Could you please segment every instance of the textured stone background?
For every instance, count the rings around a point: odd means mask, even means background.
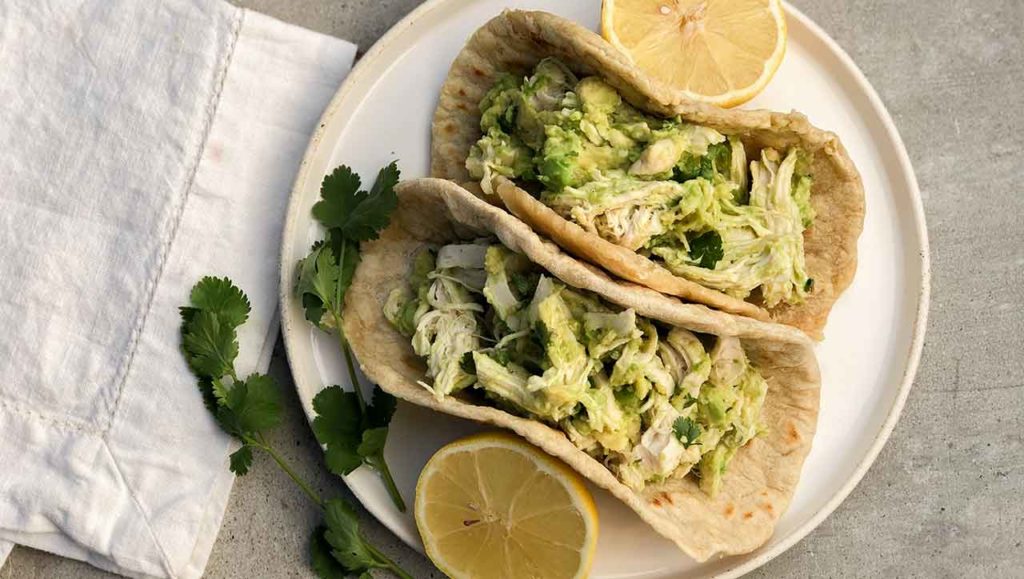
[[[1024,148],[1024,4],[1021,0],[916,0],[910,3],[876,0],[792,1],[837,40],[864,71],[892,113],[914,163],[924,199],[932,250],[933,286],[929,328],[921,368],[900,423],[874,466],[845,503],[806,539],[751,576],[758,577],[1024,577],[1024,214],[1024,163],[1016,157]],[[259,459],[250,475],[238,479],[208,570],[207,577],[306,577],[306,537],[317,516],[298,489],[268,461]],[[419,2],[415,0],[232,0],[238,4],[316,30],[355,41],[363,51]],[[280,344],[271,370],[286,389],[287,421],[271,438],[319,489],[343,487],[326,473],[294,392]],[[109,578],[87,565],[18,547],[0,573],[0,578]],[[422,556],[407,548],[364,512],[366,533],[417,577],[441,577]]]

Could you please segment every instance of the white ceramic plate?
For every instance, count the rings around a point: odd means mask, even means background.
[[[919,193],[909,160],[894,125],[874,90],[846,54],[809,19],[787,5],[790,44],[784,62],[768,88],[747,107],[802,111],[817,125],[839,134],[861,173],[866,191],[867,215],[859,246],[860,264],[853,284],[834,306],[824,340],[817,348],[823,379],[818,431],[793,502],[767,545],[748,555],[697,564],[646,526],[635,514],[603,491],[594,490],[602,525],[593,577],[733,577],[760,566],[804,537],[840,504],[866,472],[890,434],[910,389],[923,342],[929,283],[927,239]],[[564,15],[596,29],[601,5],[597,0],[430,0],[401,21],[360,61],[329,106],[310,145],[292,193],[283,241],[281,297],[284,335],[293,375],[308,417],[313,418],[311,400],[324,385],[349,384],[335,340],[310,328],[292,291],[295,264],[321,234],[309,212],[318,197],[321,178],[339,164],[349,164],[369,181],[391,159],[399,159],[404,178],[428,175],[430,125],[438,93],[450,63],[472,31],[507,7],[541,9]],[[418,472],[437,448],[477,429],[469,423],[402,403],[392,424],[386,457],[404,497],[411,504]],[[393,507],[375,474],[362,468],[345,479],[364,506],[408,544],[422,550],[411,514],[401,514]]]

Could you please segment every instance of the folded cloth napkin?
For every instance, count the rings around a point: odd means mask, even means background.
[[[355,57],[355,46],[213,0],[5,0],[0,3],[0,419],[0,564],[14,542],[72,557],[124,575],[187,578],[201,576],[218,531],[233,479],[226,467],[232,443],[210,419],[179,351],[177,306],[185,304],[192,284],[205,274],[228,275],[250,296],[254,312],[240,334],[242,349],[237,366],[244,373],[266,368],[275,337],[280,234],[288,194],[310,134]]]

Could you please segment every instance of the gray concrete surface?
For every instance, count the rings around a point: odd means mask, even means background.
[[[875,465],[847,501],[812,534],[752,577],[1024,577],[1024,208],[1024,165],[1018,156],[1024,145],[1024,3],[1019,0],[922,0],[911,2],[873,0],[793,1],[849,52],[882,96],[902,134],[916,168],[924,199],[933,253],[933,287],[929,329],[921,369],[899,425]],[[259,458],[251,474],[238,480],[207,573],[208,577],[307,577],[305,541],[317,516],[297,490],[267,459]],[[363,50],[417,4],[416,0],[233,0],[242,5],[303,26],[356,41]],[[346,493],[341,482],[328,476],[290,385],[287,363],[279,347],[271,368],[287,390],[288,418],[272,439],[320,490]],[[85,565],[18,547],[0,573],[0,578],[95,578],[108,576]],[[441,577],[424,558],[407,548],[364,512],[366,533],[417,577]]]

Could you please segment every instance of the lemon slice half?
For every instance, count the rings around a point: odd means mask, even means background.
[[[455,579],[581,578],[588,575],[594,555],[598,531],[598,519],[593,499],[579,476],[565,465],[517,437],[501,433],[487,433],[461,439],[444,447],[433,456],[422,471],[416,488],[415,517],[428,557],[447,575]]]
[[[605,39],[629,56],[638,67],[691,99],[726,107],[742,104],[757,95],[769,82],[783,59],[787,38],[785,18],[780,0],[602,0],[602,33]]]

